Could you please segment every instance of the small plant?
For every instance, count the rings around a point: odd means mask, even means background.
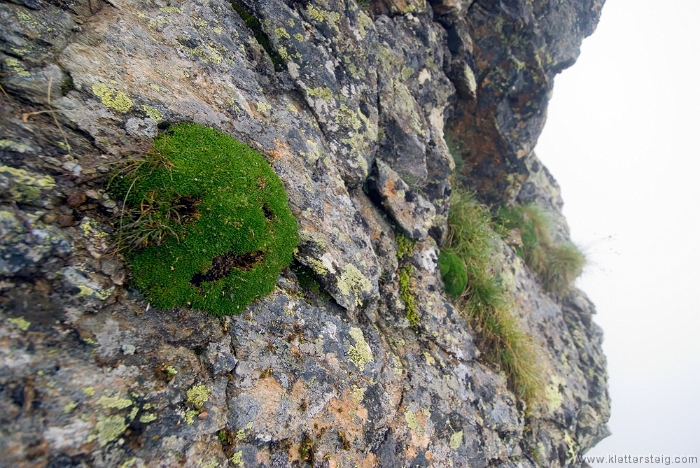
[[[557,243],[551,237],[552,220],[543,209],[534,204],[509,206],[503,207],[498,212],[497,219],[508,232],[520,234],[521,245],[516,246],[516,253],[521,256],[532,272],[536,275],[546,291],[560,296],[566,293],[570,285],[582,272],[586,262],[585,256],[577,246],[571,242]]]
[[[518,396],[524,400],[529,408],[544,398],[545,380],[539,358],[539,351],[535,342],[523,329],[521,323],[512,311],[512,300],[493,271],[491,260],[494,256],[497,233],[492,229],[490,211],[460,189],[455,189],[452,194],[449,220],[450,232],[443,250],[459,259],[466,271],[467,283],[465,292],[457,298],[456,305],[467,318],[477,335],[479,346],[489,360],[501,367],[505,372],[512,387]]]
[[[280,181],[259,152],[218,131],[195,124],[178,124],[155,140],[152,149],[140,160],[131,163],[114,178],[111,190],[115,198],[124,200],[125,221],[120,219],[119,239],[130,267],[134,284],[152,304],[161,309],[187,305],[218,315],[236,314],[242,311],[248,303],[270,293],[277,282],[280,270],[290,264],[293,252],[299,240],[296,221],[289,209],[285,191]]]
[[[438,261],[446,292],[454,298],[458,298],[464,291],[466,287],[468,279],[466,269],[464,264],[458,256],[451,252],[443,249],[440,253]]]

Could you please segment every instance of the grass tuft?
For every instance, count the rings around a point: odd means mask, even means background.
[[[488,359],[505,371],[509,382],[516,394],[531,408],[544,399],[545,391],[544,371],[539,356],[539,348],[530,335],[524,331],[519,319],[512,313],[512,299],[493,272],[492,258],[495,254],[497,234],[492,228],[490,211],[463,191],[456,189],[452,194],[449,218],[450,233],[443,249],[461,260],[467,274],[466,290],[456,301],[456,305],[467,318],[477,335],[479,347]]]
[[[272,292],[281,270],[289,265],[299,239],[296,221],[288,207],[286,193],[280,180],[258,152],[219,131],[194,124],[178,124],[154,141],[153,147],[142,159],[132,162],[116,175],[112,182],[111,195],[124,201],[124,215],[118,235],[131,271],[133,283],[155,307],[163,309],[186,305],[220,315],[240,313],[247,304]]]
[[[516,251],[536,276],[546,291],[559,296],[566,294],[571,284],[583,271],[586,261],[585,254],[572,242],[558,243],[552,239],[551,232],[553,223],[551,217],[541,208],[534,204],[528,204],[509,207],[503,207],[498,211],[497,219],[505,229],[511,233],[519,234],[522,246],[516,247]]]

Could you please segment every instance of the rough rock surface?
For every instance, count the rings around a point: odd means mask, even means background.
[[[537,202],[558,216],[561,237],[568,236],[557,185],[531,152],[544,122],[553,76],[574,62],[581,40],[594,30],[603,0],[379,0],[358,5],[352,0],[192,0],[0,0],[0,444],[1,466],[186,466],[191,467],[240,466],[577,466],[576,458],[607,434],[609,403],[601,332],[591,319],[596,310],[583,293],[574,289],[561,303],[544,293],[521,260],[502,244],[501,275],[516,299],[516,310],[544,350],[549,371],[548,407],[527,417],[502,374],[480,358],[472,329],[446,298],[436,263],[445,231],[453,169],[488,202],[518,199]],[[119,222],[118,204],[105,192],[110,174],[118,164],[143,151],[160,129],[179,121],[193,121],[219,129],[260,150],[285,184],[302,239],[295,261],[314,271],[323,293],[302,289],[292,270],[283,272],[276,291],[238,316],[217,318],[186,308],[164,311],[151,308],[129,284],[123,259],[114,248],[114,230]],[[407,259],[420,323],[409,327],[399,289],[396,234],[403,221],[365,194],[372,168],[384,165],[433,211],[416,222],[432,226]],[[444,135],[454,142],[454,162]]]
[[[369,190],[375,193],[379,202],[385,209],[391,218],[407,237],[416,241],[422,241],[426,239],[433,224],[436,211],[434,206],[422,196],[414,191],[401,178],[397,172],[391,169],[388,165],[377,159],[374,173],[368,180]]]

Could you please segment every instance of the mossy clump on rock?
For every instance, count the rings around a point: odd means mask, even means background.
[[[442,278],[444,282],[446,292],[454,298],[461,296],[465,289],[468,281],[467,272],[463,262],[457,255],[444,249],[440,254],[438,261]]]
[[[133,283],[154,306],[163,309],[186,305],[218,315],[238,314],[251,302],[272,292],[281,270],[289,265],[299,240],[297,224],[288,207],[286,193],[280,180],[258,152],[219,131],[196,124],[187,123],[174,126],[155,140],[152,148],[143,158],[121,171],[113,186],[114,195],[125,201],[125,210],[119,233],[131,271]]]

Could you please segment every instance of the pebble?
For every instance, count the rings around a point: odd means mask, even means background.
[[[75,208],[81,205],[85,202],[87,198],[85,193],[81,191],[75,191],[67,198],[67,202],[68,206]]]
[[[57,216],[57,221],[59,226],[62,227],[70,227],[75,225],[75,221],[72,215],[68,215],[62,214]]]

